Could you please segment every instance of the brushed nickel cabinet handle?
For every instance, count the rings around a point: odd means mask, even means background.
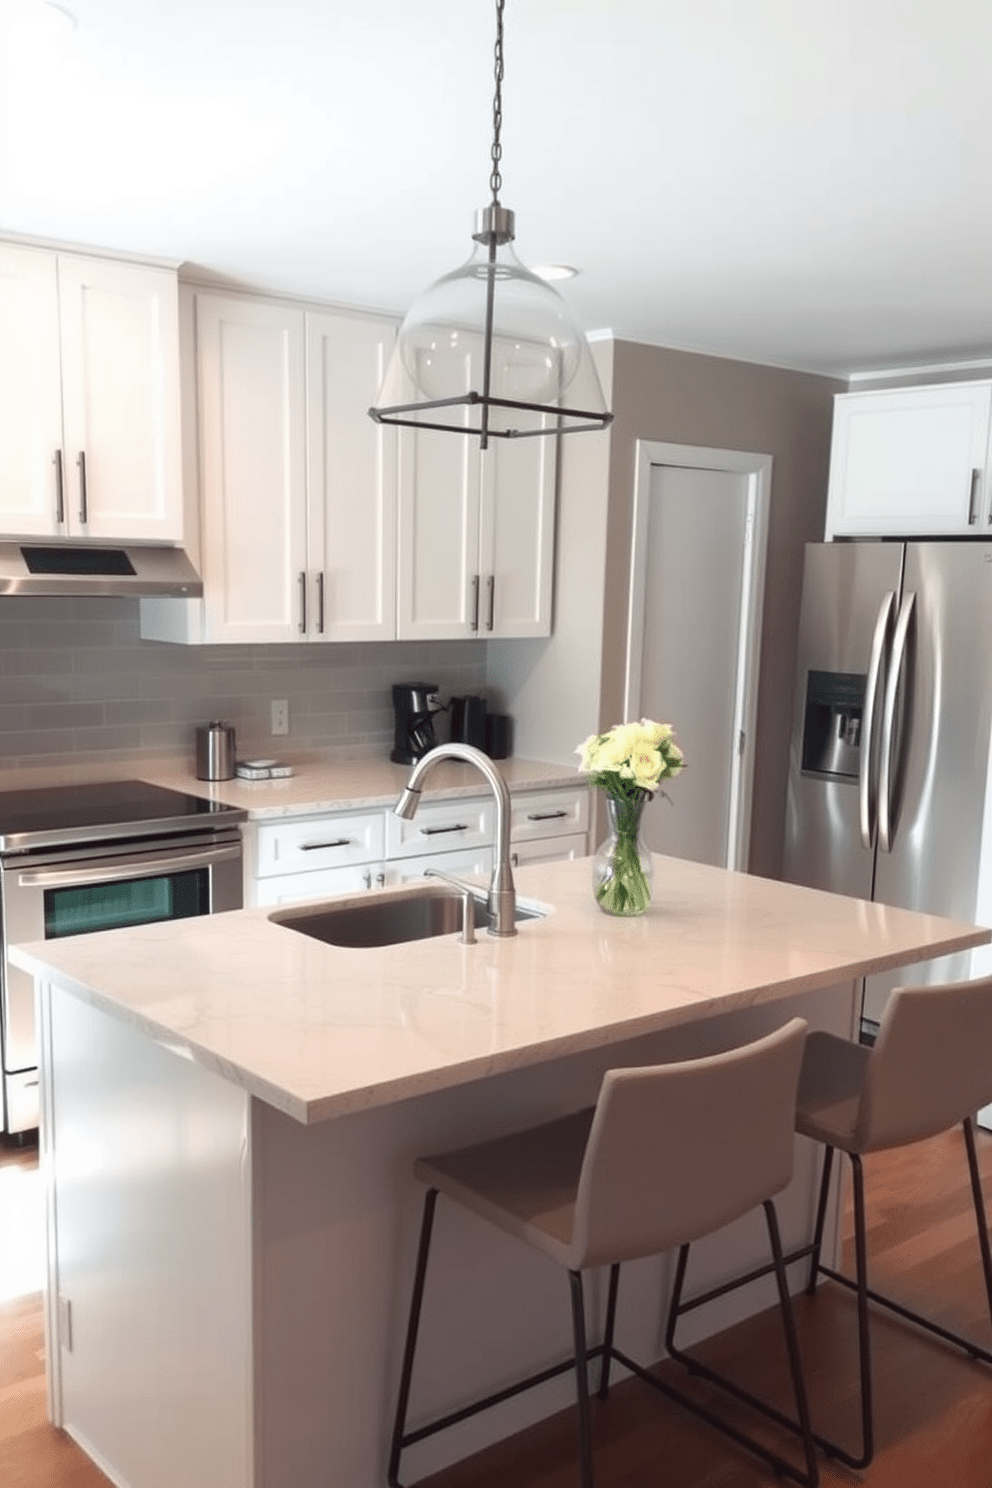
[[[468,830],[468,824],[452,824],[454,825],[431,827],[425,827],[421,829],[421,834],[429,836],[436,835],[440,835],[464,831]]]
[[[492,631],[494,627],[494,601],[495,579],[494,574],[487,575],[487,623],[486,627],[488,631]]]
[[[80,498],[79,519],[82,524],[88,523],[88,504],[85,451],[81,451],[78,456],[77,461],[80,479]]]
[[[569,814],[565,809],[552,810],[554,811],[529,813],[526,820],[537,822],[566,818]]]
[[[472,589],[472,614],[470,622],[470,628],[473,632],[477,632],[479,627],[479,601],[480,577],[478,574],[474,574],[471,581]]]
[[[307,576],[305,571],[301,571],[299,576],[300,588],[300,601],[301,617],[299,627],[300,634],[306,634],[307,626]]]
[[[299,850],[304,852],[345,847],[349,845],[351,840],[347,838],[341,838],[332,840],[302,843]]]
[[[325,629],[325,578],[324,571],[319,571],[317,578],[318,606],[318,614],[317,629],[319,634],[323,634]]]
[[[63,525],[65,521],[64,486],[63,455],[61,448],[55,450],[54,460],[56,476],[56,520],[59,525]]]
[[[969,525],[974,525],[977,521],[977,498],[981,475],[981,469],[975,468],[972,472],[969,498],[968,519]]]

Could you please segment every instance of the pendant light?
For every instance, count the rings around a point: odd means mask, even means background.
[[[496,0],[495,86],[489,206],[476,213],[473,254],[464,265],[439,279],[414,303],[402,324],[377,402],[368,412],[376,422],[476,435],[485,449],[490,437],[513,438],[604,429],[611,421],[587,340],[558,292],[522,264],[513,251],[514,213],[500,204],[504,0]]]

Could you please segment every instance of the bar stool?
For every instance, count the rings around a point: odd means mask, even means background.
[[[792,1175],[795,1098],[806,1024],[796,1018],[776,1032],[739,1049],[682,1063],[607,1071],[596,1107],[540,1126],[438,1156],[417,1159],[414,1172],[427,1186],[388,1471],[390,1488],[400,1488],[400,1459],[404,1448],[569,1369],[575,1368],[580,1488],[594,1488],[587,1371],[589,1359],[601,1357],[599,1398],[608,1394],[610,1362],[614,1359],[665,1395],[698,1414],[797,1482],[816,1488],[818,1472],[773,1200]],[[764,1208],[775,1273],[798,1419],[780,1418],[802,1436],[805,1462],[797,1467],[630,1359],[613,1344],[619,1275],[622,1262],[683,1247],[760,1205]],[[575,1354],[570,1358],[410,1432],[406,1419],[435,1208],[439,1191],[534,1248],[568,1270]],[[587,1343],[582,1273],[598,1265],[610,1268],[604,1340],[592,1348]],[[736,1397],[761,1407],[749,1393],[731,1386]]]
[[[821,1032],[812,1032],[807,1039],[797,1102],[796,1130],[824,1145],[823,1167],[813,1245],[787,1259],[812,1254],[807,1290],[812,1295],[821,1273],[857,1293],[862,1439],[861,1453],[852,1453],[814,1433],[826,1451],[851,1467],[863,1468],[871,1462],[874,1450],[868,1301],[875,1302],[967,1351],[972,1357],[992,1364],[992,1352],[868,1287],[862,1155],[918,1142],[962,1125],[968,1162],[989,1311],[992,1320],[992,1259],[974,1136],[972,1114],[992,1099],[992,979],[895,989],[888,999],[873,1049]],[[853,1174],[856,1268],[854,1280],[822,1264],[821,1249],[834,1149],[848,1153]]]

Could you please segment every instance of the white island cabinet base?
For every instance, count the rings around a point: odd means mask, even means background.
[[[514,941],[460,946],[454,936],[376,951],[341,951],[293,934],[257,910],[21,947],[12,954],[36,974],[42,1007],[43,1155],[50,1202],[49,1358],[52,1413],[122,1488],[382,1488],[423,1190],[411,1178],[412,1158],[549,1117],[594,1100],[604,1068],[709,1052],[754,1038],[795,1014],[849,1036],[855,1020],[854,977],[863,969],[897,965],[988,940],[988,931],[684,863],[656,862],[656,903],[643,922],[612,922],[592,905],[587,860],[520,871],[519,885],[555,905],[548,920],[525,923]],[[412,1425],[570,1352],[568,1290],[559,1269],[467,1213],[441,1203],[411,1408]],[[566,1375],[411,1451],[410,1481],[571,1402],[573,1385]],[[662,1355],[661,1308],[673,1261],[668,1257],[625,1267],[618,1327],[624,1348],[648,1358]],[[764,1230],[756,1214],[693,1249],[692,1290],[716,1283],[765,1258]],[[815,1152],[797,1137],[795,1178],[779,1203],[785,1245],[799,1244],[812,1228]],[[772,1301],[770,1286],[754,1286],[693,1317],[699,1332],[711,1332]],[[590,1285],[594,1318],[602,1316],[602,1276]]]

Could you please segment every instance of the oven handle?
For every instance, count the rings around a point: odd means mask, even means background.
[[[16,880],[18,887],[68,887],[110,882],[124,879],[157,877],[167,873],[201,868],[225,862],[241,861],[243,848],[239,844],[213,849],[199,849],[184,853],[154,857],[139,855],[114,858],[111,862],[90,865],[80,864],[66,867],[27,869],[18,871]]]

